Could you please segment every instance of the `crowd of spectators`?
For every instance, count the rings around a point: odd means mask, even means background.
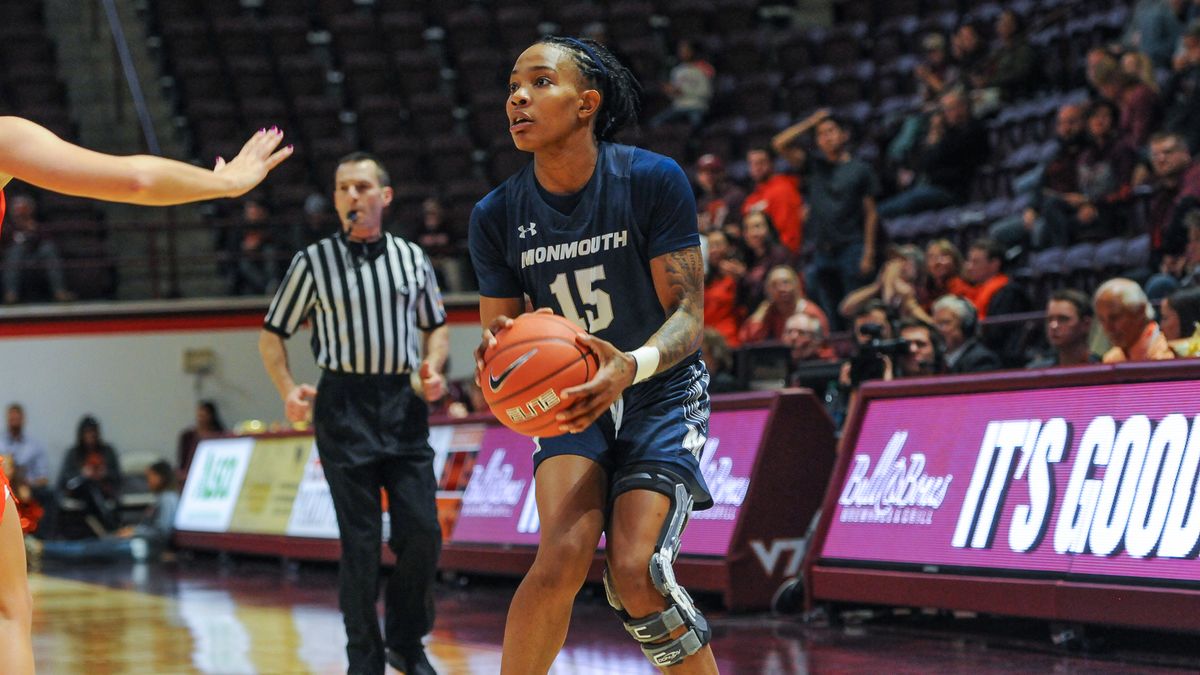
[[[899,218],[969,204],[988,163],[1002,161],[988,122],[1006,109],[1042,92],[1041,57],[1017,12],[1001,11],[990,28],[969,23],[921,37],[922,55],[912,73],[922,102],[898,122],[878,154],[857,154],[854,124],[823,108],[775,135],[770,148],[751,148],[744,158],[703,155],[692,167],[706,254],[706,344],[733,357],[714,360],[711,367],[739,373],[738,386],[755,386],[753,362],[786,353],[793,383],[814,387],[814,364],[842,363],[835,381],[840,401],[864,379],[1187,357],[1200,353],[1200,289],[1200,162],[1194,160],[1200,124],[1200,22],[1193,22],[1200,3],[1142,0],[1120,42],[1094,47],[1075,66],[1086,72],[1087,94],[1072,96],[1056,110],[1052,141],[1033,170],[1013,176],[1011,210],[956,231],[956,240],[906,235],[890,241],[888,224]],[[1140,237],[1149,239],[1149,265],[1054,276],[1032,268],[1040,252]],[[745,184],[731,179],[726,167],[744,160]],[[758,386],[778,386],[770,377]]]
[[[179,498],[177,487],[186,476],[198,441],[225,433],[215,404],[205,401],[197,405],[195,425],[183,430],[178,441],[178,463],[159,460],[133,470],[122,465],[120,452],[103,437],[99,420],[87,414],[77,422],[75,442],[65,450],[57,474],[52,474],[46,446],[27,431],[25,408],[19,403],[10,403],[6,409],[5,426],[0,435],[0,469],[8,477],[18,501],[17,508],[32,563],[39,566],[42,561],[114,560],[119,559],[140,561],[159,558],[169,547]]]

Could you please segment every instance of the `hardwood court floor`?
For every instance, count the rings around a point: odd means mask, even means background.
[[[289,567],[265,560],[241,560],[229,565],[208,556],[163,566],[95,565],[49,569],[31,578],[35,603],[35,656],[39,673],[74,675],[209,673],[344,673],[344,635],[336,604],[336,570],[328,565]],[[1008,621],[958,621],[935,617],[884,617],[863,623],[803,624],[796,618],[761,615],[725,615],[711,610],[715,650],[722,673],[798,675],[812,673],[1152,673],[1200,670],[1195,637],[1114,633],[1102,658],[1072,656],[1049,646],[1044,624]],[[442,674],[498,674],[504,617],[514,586],[511,581],[472,580],[471,584],[449,583],[439,586],[437,626],[427,641],[431,660]],[[577,602],[569,641],[550,672],[560,675],[654,674],[594,589],[586,589]]]

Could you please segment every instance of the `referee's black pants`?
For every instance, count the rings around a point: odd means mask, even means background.
[[[403,653],[412,649],[432,627],[434,619],[433,585],[442,538],[436,512],[436,481],[432,469],[433,454],[427,439],[427,408],[408,384],[408,377],[336,376],[327,373],[320,381],[314,414],[318,447],[337,518],[342,549],[339,572],[339,603],[347,635],[348,672],[354,675],[378,675],[385,672],[384,646]],[[391,530],[388,544],[398,560],[385,588],[385,638],[380,635],[377,608],[382,532],[381,487],[387,494]]]

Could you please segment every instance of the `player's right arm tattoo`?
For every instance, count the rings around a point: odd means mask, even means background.
[[[666,314],[666,320],[646,344],[658,348],[661,354],[657,373],[671,368],[698,349],[702,339],[704,281],[703,260],[698,246],[678,250],[654,258],[651,262],[651,270],[657,294]]]

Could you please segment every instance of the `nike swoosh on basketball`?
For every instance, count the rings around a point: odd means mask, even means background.
[[[492,392],[498,392],[502,387],[504,382],[511,373],[517,368],[522,365],[534,356],[539,349],[533,348],[509,364],[499,376],[489,375],[489,383]]]

